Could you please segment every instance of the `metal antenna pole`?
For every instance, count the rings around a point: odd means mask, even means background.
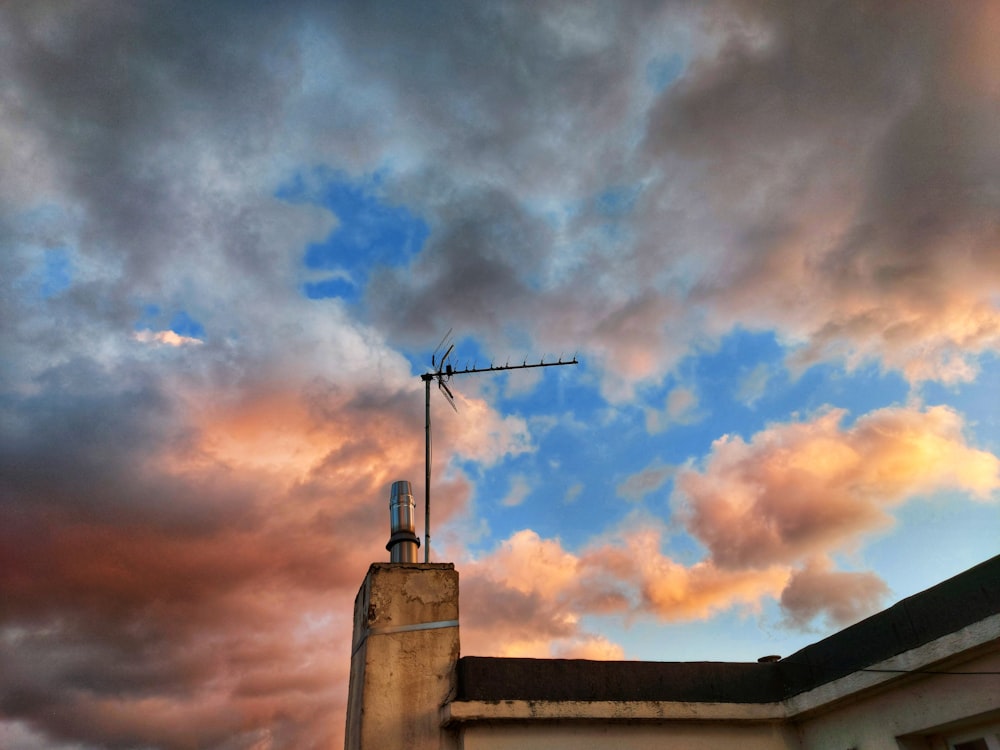
[[[425,385],[425,517],[424,562],[429,563],[430,545],[430,497],[431,475],[431,428],[430,405],[430,383],[436,380],[440,389],[445,395],[452,407],[456,409],[451,391],[446,384],[451,377],[455,375],[505,371],[579,364],[575,356],[571,360],[563,361],[561,357],[555,362],[544,362],[544,358],[538,363],[528,364],[526,359],[521,365],[514,365],[490,366],[485,368],[467,367],[459,370],[446,363],[454,347],[453,343],[446,351],[438,363],[432,355],[432,364],[437,366],[436,371],[422,374],[421,378]],[[439,345],[439,349],[449,337],[450,331]]]
[[[434,375],[426,374],[421,376],[425,384],[425,535],[424,546],[425,550],[424,559],[425,564],[429,562],[430,542],[430,494],[431,472],[431,433],[430,410],[430,385]]]

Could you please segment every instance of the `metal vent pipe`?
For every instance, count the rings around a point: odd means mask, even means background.
[[[392,484],[389,507],[390,511],[390,525],[391,535],[386,547],[390,554],[390,563],[418,563],[418,550],[420,542],[415,533],[414,518],[414,512],[415,506],[409,481],[401,480]]]

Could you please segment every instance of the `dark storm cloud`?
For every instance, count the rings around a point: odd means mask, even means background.
[[[529,6],[507,3],[462,5],[434,3],[409,6],[381,3],[354,3],[339,8],[336,21],[349,27],[352,33],[336,35],[354,66],[390,89],[394,112],[408,138],[415,138],[431,165],[443,164],[457,184],[498,181],[528,192],[578,179],[581,166],[574,153],[564,148],[567,138],[581,144],[590,159],[598,155],[602,147],[619,150],[608,141],[609,132],[619,131],[630,104],[638,50],[630,51],[626,42],[637,43],[644,23],[664,13],[651,5],[632,4],[624,8],[589,4],[537,4]],[[584,166],[584,174],[598,165]]]
[[[107,3],[69,3],[57,8],[50,4],[13,4],[2,13],[6,33],[4,63],[13,84],[14,116],[40,134],[41,161],[54,163],[55,180],[82,204],[84,250],[108,249],[125,261],[124,272],[130,284],[136,284],[153,270],[187,255],[201,233],[217,229],[220,222],[239,219],[239,210],[216,197],[204,173],[208,157],[221,178],[243,171],[247,157],[256,161],[268,147],[286,96],[299,77],[295,52],[288,33],[289,15],[276,16],[266,26],[254,8],[245,13],[234,6],[154,3],[139,8]],[[213,198],[213,212],[197,211],[197,201]],[[244,244],[239,252],[250,253],[254,248]]]
[[[636,359],[626,343],[629,327],[640,327],[630,304],[636,296],[660,293],[637,275],[627,247],[607,248],[578,232],[599,231],[600,221],[586,221],[596,198],[608,189],[608,180],[628,184],[646,174],[646,166],[636,167],[632,147],[642,122],[636,113],[651,93],[644,79],[645,56],[664,42],[649,29],[668,15],[669,6],[633,4],[625,8],[552,4],[530,7],[495,4],[469,7],[433,6],[388,13],[378,5],[351,6],[365,21],[349,21],[360,33],[339,39],[362,76],[374,76],[383,87],[389,70],[394,90],[387,97],[402,134],[393,134],[405,159],[421,154],[413,169],[400,175],[394,192],[416,208],[433,227],[428,245],[409,267],[377,274],[368,295],[377,317],[395,337],[419,334],[428,341],[455,324],[482,332],[499,351],[520,350],[533,339],[557,351],[589,346],[603,358]],[[643,345],[671,351],[637,366],[645,376],[660,370],[681,346],[664,346],[659,332],[664,306],[647,300],[660,314]],[[579,227],[563,237],[560,225],[567,204],[580,207]],[[451,24],[453,35],[417,34],[413,30]],[[554,217],[538,201],[552,200]]]
[[[997,72],[991,51],[977,39],[999,20],[988,4],[902,6],[856,2],[831,6],[815,3],[742,6],[743,18],[734,28],[730,14],[719,14],[717,26],[723,37],[719,53],[692,64],[689,74],[652,109],[645,149],[654,159],[673,152],[695,160],[716,218],[730,228],[714,254],[720,267],[696,286],[696,299],[722,317],[786,331],[807,342],[798,359],[804,363],[830,357],[880,358],[913,379],[968,379],[975,365],[969,354],[995,348],[1000,338],[1000,317],[990,291],[1000,278],[1000,263],[994,250],[1000,227],[1000,146],[986,123],[997,119]]]
[[[415,473],[416,455],[393,455],[405,426],[398,424],[401,394],[378,388],[324,397],[319,410],[315,383],[276,403],[266,383],[242,382],[239,393],[221,393],[201,412],[183,413],[152,385],[110,388],[75,361],[67,378],[52,378],[32,399],[4,399],[0,546],[4,675],[0,683],[0,710],[53,738],[111,747],[185,747],[194,742],[211,747],[248,747],[270,738],[277,745],[308,748],[331,743],[339,728],[331,717],[342,704],[340,667],[349,645],[349,603],[372,550],[384,544],[384,505],[370,502],[401,467]],[[320,445],[313,461],[296,462],[258,453],[257,421]],[[448,518],[448,488],[444,485],[438,513]],[[168,426],[182,417],[186,428],[172,433]],[[382,415],[393,414],[394,430],[386,429]],[[348,471],[344,464],[369,467],[369,471]]]
[[[561,59],[543,55],[523,41],[546,32],[546,24],[513,40],[510,15],[489,12],[470,20],[483,47],[449,82],[448,108],[466,105],[486,122],[462,122],[462,112],[427,111],[425,98],[411,108],[428,138],[442,137],[447,178],[428,167],[406,186],[407,195],[443,227],[453,223],[445,206],[467,210],[470,223],[458,246],[435,238],[395,286],[380,277],[374,299],[391,331],[422,331],[428,339],[455,321],[446,299],[465,297],[471,325],[527,329],[542,345],[568,346],[581,341],[595,363],[615,363],[629,380],[660,379],[699,338],[722,336],[735,325],[775,329],[802,345],[793,361],[880,359],[913,380],[971,378],[977,354],[997,346],[1000,324],[992,292],[1000,272],[996,258],[998,150],[987,123],[995,120],[994,70],[952,40],[968,36],[970,26],[992,22],[982,3],[954,12],[938,4],[917,9],[853,3],[835,8],[798,2],[787,6],[713,5],[695,36],[706,49],[656,101],[641,81],[641,55],[656,47],[634,29],[654,20],[638,11],[611,24],[599,42],[568,47]],[[569,222],[533,238],[530,272],[512,242],[499,264],[488,238],[504,233],[512,210],[538,215],[535,201],[554,192],[581,209]],[[434,89],[441,65],[469,52],[459,36],[402,74],[417,95]],[[421,313],[419,324],[383,314],[396,290]],[[596,197],[614,187],[633,196],[618,216],[607,216]],[[495,207],[465,203],[485,181],[508,197]],[[592,61],[631,32],[641,41],[613,63]],[[473,144],[495,122],[510,139]],[[650,103],[642,148],[634,148],[642,121],[633,114]],[[395,48],[379,61],[394,71],[403,52]],[[489,81],[491,95],[480,102],[474,82]],[[473,76],[482,61],[490,62],[491,76]],[[642,353],[627,344],[642,328]],[[448,313],[434,325],[424,323],[443,307]],[[372,33],[377,36],[398,33],[392,23]],[[568,80],[593,80],[586,92]],[[577,147],[552,150],[561,137]]]
[[[530,321],[537,303],[531,291],[539,286],[544,260],[544,250],[551,242],[551,231],[539,218],[530,216],[513,197],[498,189],[483,189],[464,196],[440,216],[441,228],[424,252],[407,269],[384,271],[373,281],[369,291],[371,304],[390,327],[403,333],[411,331],[426,335],[460,324],[465,329],[496,335],[505,323]]]
[[[149,373],[104,371],[91,360],[77,359],[47,370],[39,380],[40,392],[24,398],[7,393],[0,401],[4,418],[0,431],[0,462],[7,494],[2,502],[11,506],[32,501],[35,492],[46,498],[47,503],[72,513],[83,494],[106,507],[102,514],[110,517],[128,508],[141,481],[130,470],[144,455],[156,453],[168,438],[171,418],[168,402]],[[122,379],[131,381],[130,386],[123,386]]]

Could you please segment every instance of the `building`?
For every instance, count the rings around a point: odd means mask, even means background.
[[[459,656],[459,575],[452,564],[373,563],[356,598],[346,739],[346,750],[385,748],[473,750],[612,748],[616,750],[691,750],[738,747],[742,750],[1000,750],[1000,560],[998,556],[786,657],[757,663],[597,661]]]

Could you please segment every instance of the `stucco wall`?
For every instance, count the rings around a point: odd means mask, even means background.
[[[794,730],[776,725],[743,725],[687,723],[652,723],[639,725],[590,723],[578,724],[557,724],[538,723],[519,725],[487,725],[469,726],[464,729],[462,750],[717,750],[721,748],[736,748],[740,750],[795,750],[798,746]]]
[[[912,675],[893,683],[890,689],[866,695],[827,710],[821,714],[797,722],[804,749],[812,750],[846,750],[850,748],[869,750],[898,750],[900,745],[895,738],[902,735],[913,735],[913,741],[903,744],[909,748],[920,748],[919,736],[937,733],[943,726],[953,732],[962,726],[984,721],[993,712],[1000,712],[1000,674],[982,674],[988,672],[1000,672],[1000,652],[995,651],[969,660],[933,666],[937,671],[974,672],[981,674],[958,675]]]

